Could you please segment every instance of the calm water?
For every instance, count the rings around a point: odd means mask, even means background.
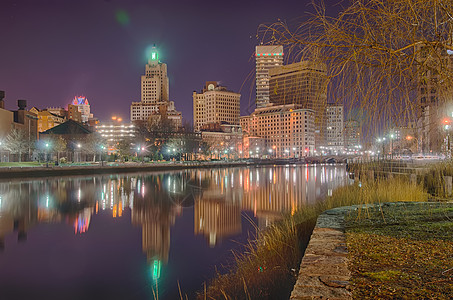
[[[247,237],[255,231],[251,220],[261,228],[287,213],[318,200],[346,181],[345,166],[290,166],[190,170],[174,172],[109,175],[85,177],[69,177],[22,181],[0,181],[0,299],[152,299],[157,287],[159,299],[178,299],[178,281],[183,292],[191,295],[215,274],[216,267],[222,272],[222,266],[231,263],[231,249],[240,250]]]

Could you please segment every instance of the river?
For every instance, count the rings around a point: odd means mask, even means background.
[[[241,251],[242,246],[257,228],[264,228],[284,215],[322,199],[338,186],[345,184],[347,178],[344,165],[298,165],[294,166],[266,166],[185,170],[180,171],[82,176],[0,181],[0,299],[179,299],[179,289],[190,298],[217,272],[226,272],[224,267],[232,264],[232,250]]]

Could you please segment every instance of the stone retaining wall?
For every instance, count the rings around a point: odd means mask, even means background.
[[[348,263],[346,241],[344,231],[344,215],[352,207],[341,207],[326,211],[319,216],[315,227],[301,263],[298,279],[292,292],[290,299],[296,300],[315,299],[353,299],[349,287],[349,281],[351,277],[351,273],[348,269]]]

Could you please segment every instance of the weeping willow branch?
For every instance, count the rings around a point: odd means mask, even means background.
[[[408,122],[416,120],[419,108],[420,83],[430,81],[430,85],[443,92],[437,101],[446,102],[453,85],[452,60],[448,52],[453,50],[453,1],[431,0],[351,0],[349,6],[345,8],[335,17],[327,16],[324,4],[313,0],[314,12],[307,21],[296,24],[291,24],[281,21],[271,24],[260,26],[258,34],[263,44],[277,44],[284,45],[286,49],[286,58],[291,62],[303,60],[312,60],[328,65],[329,101],[344,104],[347,111],[360,111],[367,124],[380,124],[366,126],[365,131],[370,134],[375,134],[377,130],[386,130],[382,127],[405,126]]]

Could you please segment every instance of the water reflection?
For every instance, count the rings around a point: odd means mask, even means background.
[[[85,235],[90,233],[90,224],[101,214],[108,213],[112,219],[122,218],[126,213],[130,214],[131,224],[141,229],[142,251],[146,256],[151,278],[157,282],[161,276],[162,268],[169,263],[170,246],[172,239],[188,239],[180,236],[171,237],[171,231],[177,219],[189,210],[193,210],[193,239],[200,235],[205,239],[207,247],[214,248],[224,241],[244,233],[242,218],[243,211],[249,211],[257,220],[259,227],[265,227],[286,213],[293,213],[332,191],[336,187],[344,184],[347,178],[344,167],[326,166],[281,166],[269,167],[189,170],[165,173],[79,177],[23,181],[0,182],[0,250],[5,250],[9,245],[4,241],[6,236],[17,233],[17,240],[23,242],[27,240],[27,235],[31,228],[40,224],[49,223],[65,224],[72,227],[73,235]],[[0,252],[0,266],[2,256]]]

